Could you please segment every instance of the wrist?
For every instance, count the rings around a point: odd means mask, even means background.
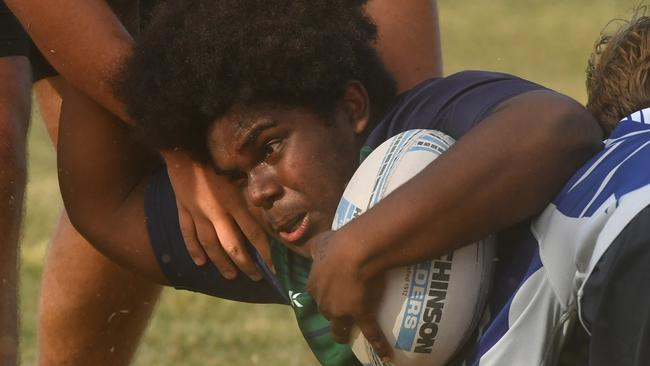
[[[175,171],[181,169],[187,172],[187,168],[194,169],[198,167],[202,167],[202,165],[193,159],[189,153],[185,151],[178,149],[171,150],[167,150],[159,151],[168,169]]]
[[[174,149],[172,150],[161,150],[160,153],[167,165],[178,165],[179,163],[187,161],[189,159],[189,155],[185,152],[178,149]]]
[[[338,255],[342,269],[347,271],[360,281],[367,281],[373,278],[384,270],[379,266],[372,265],[372,251],[369,247],[371,246],[370,242],[363,235],[357,236],[353,230],[347,230],[343,229],[336,232],[336,238],[331,249],[332,254]]]

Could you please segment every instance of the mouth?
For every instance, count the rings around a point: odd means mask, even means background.
[[[302,214],[298,215],[288,221],[285,222],[278,226],[276,230],[281,239],[289,243],[294,243],[298,241],[304,237],[307,232],[311,222],[310,217],[306,212]]]

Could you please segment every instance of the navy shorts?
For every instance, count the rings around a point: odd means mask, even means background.
[[[179,222],[175,196],[165,168],[161,168],[152,176],[145,194],[145,209],[147,228],[151,245],[162,271],[171,286],[176,288],[198,292],[221,298],[246,302],[288,304],[282,289],[275,278],[270,272],[253,246],[249,244],[247,249],[258,265],[265,278],[260,281],[253,281],[240,272],[234,280],[226,280],[212,263],[201,266],[197,266],[191,258],[182,237]]]

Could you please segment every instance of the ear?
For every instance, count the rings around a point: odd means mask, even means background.
[[[360,81],[352,80],[346,84],[341,103],[343,111],[348,115],[348,119],[352,125],[352,128],[355,133],[359,135],[363,134],[368,126],[370,109],[368,94],[366,89]]]

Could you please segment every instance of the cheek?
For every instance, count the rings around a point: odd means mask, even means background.
[[[268,222],[264,210],[252,204],[246,200],[247,209],[250,213],[255,221],[260,224],[262,228],[267,234],[272,235],[274,234],[270,224]]]
[[[293,159],[287,164],[288,174],[292,175],[295,185],[290,187],[305,194],[311,202],[328,213],[333,214],[339,202],[340,198],[349,179],[356,169],[356,157],[350,150],[334,145],[325,145],[321,147],[313,145],[311,149],[305,149],[302,154],[295,154]]]
[[[310,207],[325,214],[333,216],[345,186],[357,167],[358,155],[352,137],[345,134],[335,128],[329,127],[304,129],[292,136],[289,143],[284,151],[282,160],[276,165],[278,182],[285,187],[285,199],[292,199],[301,200]]]

